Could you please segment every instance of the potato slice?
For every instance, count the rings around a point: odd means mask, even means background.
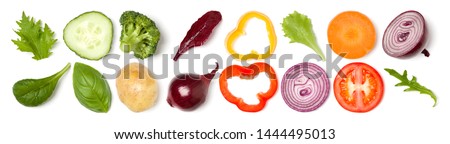
[[[137,63],[130,63],[122,69],[119,75],[116,80],[116,85],[120,100],[132,111],[137,112],[141,112],[146,110],[153,106],[158,96],[158,88],[156,80],[150,76],[148,68],[141,64]]]

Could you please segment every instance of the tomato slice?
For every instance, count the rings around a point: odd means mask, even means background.
[[[334,93],[337,100],[340,105],[345,109],[352,112],[366,112],[370,111],[376,107],[381,102],[384,92],[384,86],[383,81],[380,75],[374,68],[369,65],[364,63],[357,62],[355,63],[351,63],[343,67],[337,75],[334,82]],[[340,72],[346,77],[339,75]]]

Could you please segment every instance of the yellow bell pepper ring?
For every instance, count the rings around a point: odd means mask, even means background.
[[[255,11],[250,11],[242,16],[239,21],[237,26],[234,30],[229,33],[226,39],[226,47],[233,58],[241,60],[256,59],[265,59],[271,56],[274,52],[276,47],[277,41],[276,35],[273,24],[272,24],[271,20],[267,16],[262,13]],[[253,50],[248,54],[244,55],[237,53],[234,49],[234,43],[236,39],[245,34],[245,30],[247,22],[252,18],[256,18],[265,22],[269,40],[270,44],[269,49],[263,54],[259,54],[257,51]]]

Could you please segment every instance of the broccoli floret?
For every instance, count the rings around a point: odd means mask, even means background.
[[[120,19],[120,23],[122,27],[120,42],[121,41],[120,47],[122,51],[127,52],[133,51],[135,56],[136,57],[142,59],[146,58],[154,54],[156,50],[160,37],[160,33],[155,23],[151,19],[144,15],[138,12],[132,11],[126,11],[121,15]]]

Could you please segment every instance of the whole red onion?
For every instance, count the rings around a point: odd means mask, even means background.
[[[210,82],[215,75],[219,66],[216,62],[216,68],[210,73],[204,75],[190,74],[179,74],[172,80],[170,85],[169,90],[167,101],[170,106],[178,108],[185,111],[190,111],[194,110],[202,104],[203,104],[207,96]]]

